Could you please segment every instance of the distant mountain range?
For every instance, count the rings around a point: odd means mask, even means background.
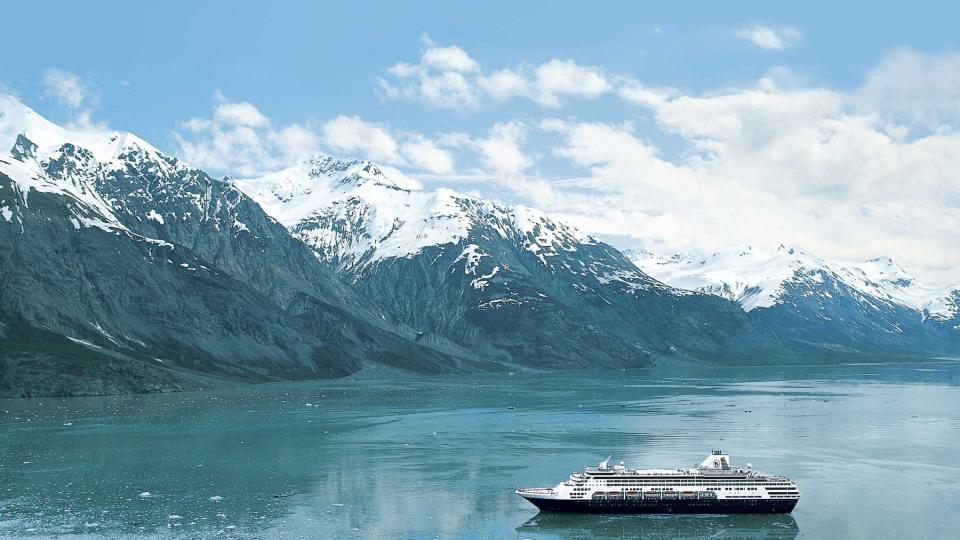
[[[935,288],[924,286],[888,258],[878,258],[858,263],[844,263],[822,259],[795,247],[782,246],[774,253],[764,253],[748,247],[710,253],[694,252],[660,255],[641,250],[627,251],[628,257],[648,274],[672,286],[712,294],[737,303],[756,321],[786,340],[816,347],[864,351],[915,354],[955,354],[960,344],[960,291],[957,287]]]
[[[247,382],[409,372],[428,373],[642,366],[684,360],[736,363],[775,362],[798,355],[898,353],[924,355],[959,351],[958,290],[925,290],[887,261],[842,267],[790,249],[773,256],[717,254],[706,257],[625,254],[534,209],[504,205],[445,189],[429,191],[372,163],[318,156],[283,171],[257,179],[214,179],[128,133],[72,131],[50,123],[12,97],[0,96],[0,163],[0,395],[80,394],[162,390]]]

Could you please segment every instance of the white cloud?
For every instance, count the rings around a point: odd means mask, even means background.
[[[295,159],[315,153],[320,144],[320,140],[317,134],[310,128],[300,124],[292,124],[283,127],[277,130],[271,130],[267,132],[268,140],[277,147],[282,148],[281,156],[284,156],[282,161],[288,161],[292,158]]]
[[[782,243],[797,244],[826,257],[853,260],[888,254],[926,278],[958,281],[954,269],[960,265],[960,183],[955,180],[960,161],[960,54],[929,55],[897,50],[867,74],[861,87],[850,92],[809,85],[779,66],[752,86],[693,94],[657,86],[566,60],[487,72],[453,60],[398,64],[387,73],[380,87],[384,97],[430,99],[439,105],[479,105],[486,100],[527,99],[547,106],[612,94],[645,110],[643,116],[628,108],[621,120],[590,121],[576,118],[497,122],[484,133],[450,133],[433,139],[352,116],[340,116],[320,125],[315,133],[306,125],[288,136],[344,153],[354,153],[407,170],[414,169],[485,186],[499,198],[505,194],[569,220],[589,232],[627,237],[673,249],[717,249],[746,244],[769,249]],[[184,130],[207,134],[221,129],[231,148],[247,149],[251,161],[276,159],[276,149],[262,157],[248,135],[268,131],[275,140],[283,129],[240,122],[228,125],[214,116],[186,123]],[[545,179],[540,167],[570,172]]]
[[[617,94],[626,102],[655,108],[663,105],[669,98],[678,94],[675,89],[658,87],[655,88],[647,87],[636,81],[628,79],[618,86],[617,90]]]
[[[386,126],[365,121],[359,117],[341,115],[321,125],[322,138],[325,146],[336,153],[355,155],[386,165],[409,167],[437,174],[448,174],[454,172],[454,160],[450,152],[440,147],[433,141],[417,133],[392,133]]]
[[[473,84],[461,73],[453,71],[449,71],[434,75],[422,75],[419,84],[419,93],[427,101],[438,106],[450,108],[471,108],[477,106],[477,99],[474,92]]]
[[[860,100],[861,111],[877,111],[888,123],[901,124],[910,128],[935,132],[950,131],[960,124],[960,53],[954,52],[937,55],[925,55],[909,50],[898,50],[890,54],[877,66],[868,72],[865,82],[856,97]]]
[[[735,32],[736,36],[746,40],[761,48],[769,50],[782,50],[799,42],[802,38],[802,34],[794,28],[788,27],[784,27],[775,29],[767,26],[757,25],[748,28],[744,28]]]
[[[44,75],[43,81],[46,88],[46,93],[62,104],[73,108],[77,108],[81,107],[90,95],[88,90],[77,75],[58,69],[48,69]]]
[[[269,125],[268,119],[254,106],[247,102],[240,102],[236,103],[226,102],[219,105],[216,110],[214,116],[215,121],[228,125],[244,126],[257,128]]]
[[[70,110],[73,117],[66,122],[66,127],[76,130],[85,131],[101,131],[107,129],[106,123],[94,120],[93,115],[95,108],[95,99],[90,90],[80,77],[75,74],[59,69],[49,69],[44,72],[43,82],[45,89],[45,94]]]
[[[217,90],[214,95],[217,104],[210,118],[193,118],[181,123],[184,132],[173,133],[178,155],[193,166],[217,173],[223,173],[238,176],[252,176],[280,169],[316,151],[320,144],[320,138],[311,127],[295,123],[277,127],[252,103],[231,101]]]
[[[472,108],[478,105],[474,80],[480,68],[478,63],[462,49],[456,46],[441,47],[435,44],[428,36],[424,36],[423,41],[426,47],[422,52],[419,63],[415,64],[400,62],[390,67],[385,71],[389,78],[379,77],[377,93],[385,99],[409,98],[419,98],[437,106],[451,108]]]
[[[502,69],[486,77],[482,77],[478,79],[478,83],[481,89],[493,98],[497,100],[503,100],[518,96],[527,95],[529,91],[529,82],[525,76],[511,69]]]
[[[907,267],[926,269],[928,277],[958,280],[952,271],[960,261],[956,231],[960,226],[960,186],[954,175],[960,166],[960,134],[955,130],[909,139],[892,137],[878,114],[858,110],[860,103],[854,96],[823,89],[780,90],[765,85],[703,96],[679,96],[650,103],[659,129],[685,140],[688,149],[677,159],[664,158],[656,145],[640,136],[630,124],[548,121],[540,126],[563,137],[553,152],[586,174],[552,185],[551,209],[592,232],[650,240],[673,249],[715,249],[746,244],[771,248],[783,243],[799,244],[828,257],[854,260],[889,254]]]
[[[480,169],[473,175],[492,177],[526,202],[564,216],[591,232],[636,238],[679,249],[729,247],[745,243],[773,249],[781,243],[798,244],[829,257],[855,259],[887,254],[934,274],[940,269],[950,272],[960,261],[955,231],[960,227],[960,185],[953,176],[960,167],[960,133],[960,53],[929,56],[898,50],[869,72],[861,88],[851,93],[809,86],[779,65],[751,87],[693,95],[563,60],[496,70],[450,71],[459,83],[432,94],[414,85],[444,74],[423,62],[393,66],[393,97],[419,98],[440,106],[476,106],[487,100],[528,99],[547,107],[611,94],[648,110],[656,123],[644,126],[644,137],[631,123],[545,120],[537,125],[545,137],[561,137],[550,153],[574,168],[568,178],[543,179],[527,146],[530,124],[514,121],[498,123],[484,135],[455,134],[439,139],[449,147],[475,152]],[[797,44],[803,36],[794,28],[757,26],[737,34],[766,49],[779,50]],[[672,155],[666,156],[656,142],[669,136]]]
[[[442,71],[473,72],[479,70],[479,64],[467,54],[464,50],[457,46],[441,47],[434,46],[426,49],[422,56],[422,64]]]
[[[450,174],[454,172],[454,161],[450,152],[440,147],[434,142],[421,136],[417,135],[410,138],[411,139],[401,145],[401,151],[411,164],[419,168],[432,173],[441,174]]]
[[[440,47],[427,38],[418,64],[400,62],[386,69],[386,76],[378,79],[377,93],[385,99],[416,98],[436,106],[450,108],[474,108],[480,105],[483,98],[502,100],[523,97],[549,107],[559,107],[566,98],[592,99],[614,91],[614,85],[599,68],[579,65],[572,60],[552,59],[540,65],[499,69],[487,75],[479,64],[458,46]]]
[[[341,115],[323,124],[321,130],[323,140],[327,146],[337,152],[354,154],[358,153],[372,160],[391,165],[405,165],[406,161],[400,156],[399,146],[397,142],[387,129],[379,125],[367,122],[356,116],[347,116]]]
[[[580,66],[571,60],[558,60],[554,59],[536,68],[535,72],[536,92],[531,98],[547,106],[560,106],[562,97],[566,96],[588,98],[595,98],[611,90],[612,86],[598,69]]]
[[[368,122],[357,116],[340,115],[320,124],[306,124],[294,123],[278,127],[253,104],[246,102],[232,102],[217,91],[214,96],[218,102],[210,118],[192,118],[180,124],[183,131],[174,134],[178,154],[191,165],[214,172],[240,176],[253,176],[282,169],[318,151],[324,151],[337,157],[369,159],[387,167],[400,166],[445,175],[454,171],[453,155],[419,133],[393,133],[384,125]]]
[[[522,148],[526,140],[528,129],[524,124],[518,121],[509,121],[495,124],[488,131],[485,137],[472,138],[464,135],[455,136],[452,144],[469,147],[475,151],[486,172],[492,175],[498,181],[511,182],[533,165],[533,160]]]

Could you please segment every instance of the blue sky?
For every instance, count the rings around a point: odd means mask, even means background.
[[[427,131],[477,128],[499,118],[538,113],[533,106],[512,103],[492,111],[451,115],[449,111],[379,100],[373,90],[380,71],[402,60],[414,60],[422,48],[423,33],[442,44],[457,44],[483,64],[510,66],[562,58],[635,75],[652,84],[673,86],[695,92],[748,83],[777,65],[787,65],[805,77],[843,90],[857,85],[887,51],[904,46],[932,54],[957,48],[959,6],[946,3],[882,9],[836,2],[806,3],[799,10],[769,2],[742,2],[735,8],[717,3],[602,3],[585,8],[578,2],[486,2],[473,4],[442,2],[279,2],[268,8],[257,2],[160,2],[135,7],[130,2],[103,2],[67,9],[48,2],[18,2],[4,7],[10,21],[0,39],[6,53],[0,62],[3,83],[43,113],[62,120],[65,112],[41,99],[43,71],[54,66],[77,74],[90,84],[100,101],[99,117],[161,145],[170,143],[170,132],[180,120],[209,113],[215,88],[233,99],[252,102],[273,119],[283,123],[350,113]],[[804,32],[800,45],[771,53],[734,36],[734,30],[758,24],[792,26]],[[622,118],[623,108],[609,102],[589,112],[601,118]]]
[[[960,81],[957,5],[912,3],[895,7],[809,2],[795,7],[772,2],[705,3],[426,2],[340,3],[162,2],[139,6],[126,2],[98,2],[83,6],[20,1],[3,8],[9,22],[1,36],[0,87],[50,119],[90,129],[109,128],[135,132],[158,147],[215,173],[248,176],[279,168],[313,150],[376,159],[430,186],[445,185],[510,202],[537,206],[626,247],[645,245],[661,249],[717,249],[745,244],[774,249],[778,243],[797,244],[823,256],[854,260],[889,254],[911,270],[944,281],[960,261],[957,169]]]

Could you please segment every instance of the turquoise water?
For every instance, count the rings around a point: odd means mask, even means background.
[[[349,380],[271,385],[241,389],[161,395],[60,399],[0,400],[0,536],[110,536],[318,538],[872,538],[952,538],[960,528],[960,363],[933,362],[914,364],[667,371],[659,370],[536,375],[456,376],[383,381]],[[634,466],[692,466],[713,448],[721,448],[741,465],[750,461],[757,470],[791,475],[803,494],[792,516],[588,516],[542,515],[511,491],[519,486],[555,485],[572,471],[610,456]]]

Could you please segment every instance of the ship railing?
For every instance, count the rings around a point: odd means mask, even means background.
[[[556,493],[554,489],[548,488],[526,488],[522,487],[517,489],[517,493],[524,493],[542,495],[551,495]]]
[[[700,469],[699,471],[701,476],[708,477],[736,476],[745,475],[746,473],[739,471],[730,469],[726,470],[722,470]]]

